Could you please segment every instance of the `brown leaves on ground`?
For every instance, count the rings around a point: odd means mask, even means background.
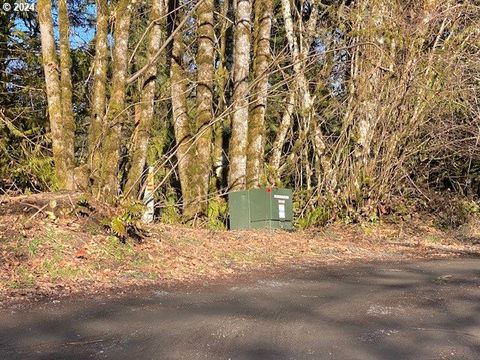
[[[181,226],[161,225],[148,226],[150,237],[143,243],[128,242],[123,244],[115,238],[107,235],[95,219],[73,216],[52,218],[43,213],[36,214],[35,221],[30,221],[32,214],[4,213],[0,218],[0,294],[3,299],[44,295],[103,291],[114,288],[124,288],[132,285],[190,283],[209,281],[260,270],[277,271],[292,265],[314,265],[363,261],[381,261],[420,258],[433,258],[480,254],[480,245],[472,241],[464,242],[457,235],[438,231],[428,224],[414,223],[399,225],[345,226],[335,226],[309,231],[286,232],[278,231],[246,231],[232,232],[190,228]]]

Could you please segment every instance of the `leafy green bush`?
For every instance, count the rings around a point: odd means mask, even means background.
[[[225,199],[219,197],[215,197],[215,198],[209,201],[208,208],[208,228],[215,230],[225,230],[228,216],[228,207],[227,203]]]
[[[128,238],[133,238],[140,241],[143,237],[140,223],[144,210],[144,204],[136,202],[125,206],[121,215],[113,217],[109,220],[104,221],[104,225],[108,228],[113,235],[119,239],[122,243],[126,243]]]

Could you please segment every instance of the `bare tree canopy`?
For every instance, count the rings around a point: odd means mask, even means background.
[[[0,188],[4,193],[77,188],[111,204],[143,199],[148,170],[153,167],[158,214],[188,221],[203,217],[224,222],[225,197],[230,191],[281,185],[295,190],[295,215],[308,226],[330,222],[372,220],[399,211],[400,203],[428,202],[430,192],[443,191],[477,201],[480,195],[480,6],[477,1],[424,0],[420,1],[220,0],[147,0],[85,1],[39,0],[34,12],[2,13],[0,43]]]

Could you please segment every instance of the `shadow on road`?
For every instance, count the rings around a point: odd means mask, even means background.
[[[4,311],[0,325],[0,358],[13,359],[292,359],[480,359],[480,260],[465,259],[461,260],[402,264],[356,265],[326,269],[307,269],[279,279],[269,279],[242,286],[212,290],[206,289],[193,292],[167,292],[156,289],[121,300],[89,299],[70,300],[60,304],[47,303],[24,311]]]

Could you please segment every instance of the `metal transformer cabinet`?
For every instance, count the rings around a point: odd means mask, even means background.
[[[293,230],[292,222],[293,218],[292,195],[292,191],[288,189],[275,189],[268,188],[264,189],[254,189],[246,191],[232,192],[229,195],[230,230],[253,229],[278,229]]]

